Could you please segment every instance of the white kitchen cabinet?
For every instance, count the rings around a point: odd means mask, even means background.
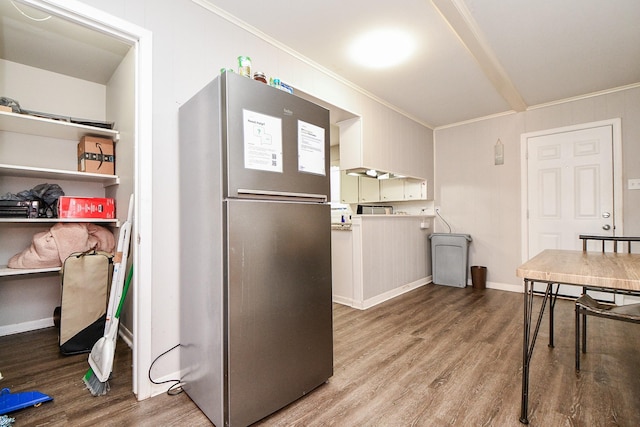
[[[427,182],[424,180],[404,179],[404,200],[427,200]]]
[[[369,178],[359,177],[359,196],[358,198],[359,202],[367,203],[376,202],[380,201],[380,190],[379,183],[380,181],[374,178]]]
[[[358,203],[359,199],[359,177],[348,175],[345,171],[341,171],[340,176],[340,199],[342,203],[347,204],[351,204]]]
[[[404,200],[405,196],[404,179],[389,179],[387,180],[380,180],[379,184],[380,188],[380,201],[386,202],[395,201],[400,201]]]
[[[408,178],[399,179],[380,180],[380,200],[385,202],[419,200],[427,200],[427,186],[425,180],[419,180]]]
[[[338,122],[337,124],[340,130],[340,140],[339,151],[340,165],[341,169],[347,170],[348,169],[359,168],[363,166],[362,151],[362,122],[361,118],[354,118]]]
[[[389,114],[379,115],[377,111],[368,111],[367,116],[376,118],[372,120],[351,119],[338,123],[340,130],[340,165],[342,169],[368,168],[422,179],[431,179],[433,175],[433,135],[430,129],[401,115]]]

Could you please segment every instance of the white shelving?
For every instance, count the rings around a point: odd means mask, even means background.
[[[105,187],[119,184],[119,178],[115,175],[110,175],[82,172],[43,168],[23,166],[4,164],[0,164],[0,176],[7,176],[52,179],[65,179],[77,181],[92,182],[102,183]]]
[[[0,277],[17,276],[22,275],[35,274],[48,273],[59,272],[61,269],[61,267],[54,267],[35,269],[37,268],[25,269],[19,269],[9,268],[5,265],[0,265]]]
[[[119,141],[119,132],[115,130],[101,128],[62,121],[15,113],[10,112],[0,111],[0,130],[38,136],[79,141],[82,136],[89,135],[101,136],[109,138],[115,141]]]
[[[84,125],[58,120],[8,112],[0,111],[0,131],[17,133],[39,137],[53,138],[67,140],[75,144],[84,136],[89,135],[105,137],[115,141],[119,141],[119,131]],[[119,176],[82,172],[62,169],[46,168],[12,164],[0,164],[0,177],[33,178],[40,178],[48,180],[63,180],[88,183],[102,184],[104,188],[120,184]],[[0,218],[0,223],[10,227],[13,224],[45,225],[59,223],[95,223],[115,227],[120,227],[119,219],[77,218]],[[52,273],[60,271],[60,267],[46,268],[18,269],[9,268],[5,265],[0,265],[0,277],[9,277],[33,274]]]
[[[0,223],[36,224],[44,224],[48,223],[52,224],[59,223],[84,223],[88,222],[100,224],[106,224],[110,226],[119,227],[120,223],[118,219],[83,218],[0,218]]]

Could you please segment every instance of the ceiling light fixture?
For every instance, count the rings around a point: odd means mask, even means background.
[[[406,60],[415,51],[415,43],[412,37],[404,31],[393,29],[383,29],[381,30],[375,30],[364,34],[357,38],[349,47],[349,54],[351,58],[361,65],[372,68],[384,68],[396,65]]]

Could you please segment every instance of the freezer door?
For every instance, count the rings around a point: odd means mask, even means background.
[[[226,161],[222,166],[224,170],[226,197],[261,197],[274,193],[282,193],[290,195],[322,195],[326,201],[330,194],[329,165],[329,111],[322,107],[273,87],[232,73],[225,73],[221,76],[222,102],[222,140]]]
[[[232,200],[226,202],[228,219],[228,281],[227,285],[228,303],[227,345],[228,411],[230,425],[248,425],[278,410],[324,383],[333,373],[330,235],[330,207],[323,204]]]

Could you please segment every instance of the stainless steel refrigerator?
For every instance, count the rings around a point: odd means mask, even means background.
[[[179,112],[180,204],[180,358],[185,391],[216,426],[244,426],[261,419],[303,396],[328,380],[333,372],[330,230],[329,133],[329,112],[324,108],[283,91],[232,73],[223,73],[181,106]]]

